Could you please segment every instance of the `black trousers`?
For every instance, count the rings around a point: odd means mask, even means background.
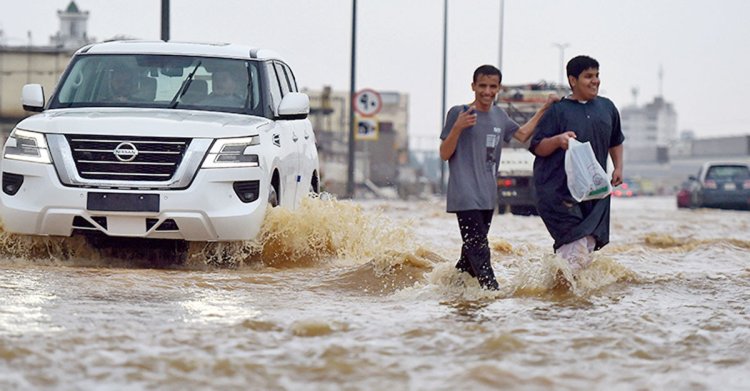
[[[457,270],[469,273],[473,277],[477,278],[481,286],[486,289],[497,290],[499,287],[494,274],[491,264],[491,255],[487,236],[489,231],[493,214],[493,210],[471,210],[469,211],[460,211],[456,213],[463,242],[460,259],[456,265]]]

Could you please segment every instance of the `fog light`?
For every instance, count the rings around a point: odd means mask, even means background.
[[[23,183],[24,178],[22,175],[3,172],[2,177],[2,188],[4,193],[12,196],[16,194],[19,190]]]
[[[253,181],[244,181],[234,182],[233,187],[237,195],[243,203],[249,203],[254,201],[259,198],[259,183],[258,179]]]

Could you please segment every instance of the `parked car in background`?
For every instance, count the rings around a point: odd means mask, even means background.
[[[625,198],[634,197],[640,195],[640,186],[638,182],[631,179],[625,179],[622,183],[614,188],[612,192],[612,196],[617,197],[621,197]]]
[[[0,208],[4,230],[12,233],[63,236],[81,233],[88,237],[153,239],[149,246],[165,240],[188,241],[250,241],[259,233],[267,208],[279,205],[294,209],[309,192],[318,192],[319,165],[313,130],[309,119],[309,97],[299,91],[293,71],[275,52],[237,45],[126,41],[92,44],[77,51],[48,102],[39,83],[24,86],[21,97],[25,110],[40,112],[21,121],[7,138],[2,158],[2,188]]]
[[[750,165],[739,162],[707,162],[701,168],[696,176],[691,176],[689,186],[690,208],[708,207],[712,208],[735,209],[750,210]]]
[[[690,180],[682,183],[681,187],[677,190],[676,197],[677,208],[690,208]]]

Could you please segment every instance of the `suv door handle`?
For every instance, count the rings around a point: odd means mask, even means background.
[[[296,134],[296,132],[292,132],[292,140],[295,142],[297,142],[299,138]]]

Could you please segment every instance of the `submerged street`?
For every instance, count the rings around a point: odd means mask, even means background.
[[[750,303],[750,212],[706,209],[677,210],[673,196],[613,199],[611,242],[575,280],[565,265],[552,255],[552,241],[538,217],[495,215],[490,233],[493,264],[502,290],[488,293],[453,267],[462,246],[455,217],[444,212],[444,201],[345,201],[308,199],[296,213],[276,208],[267,216],[259,242],[221,246],[193,242],[186,263],[152,268],[148,259],[133,258],[124,250],[113,255],[92,251],[81,238],[30,238],[0,233],[0,390],[272,389],[361,390],[484,389],[608,389],[654,389],[737,390],[750,388]],[[555,277],[559,271],[570,280],[570,289],[562,288]]]

